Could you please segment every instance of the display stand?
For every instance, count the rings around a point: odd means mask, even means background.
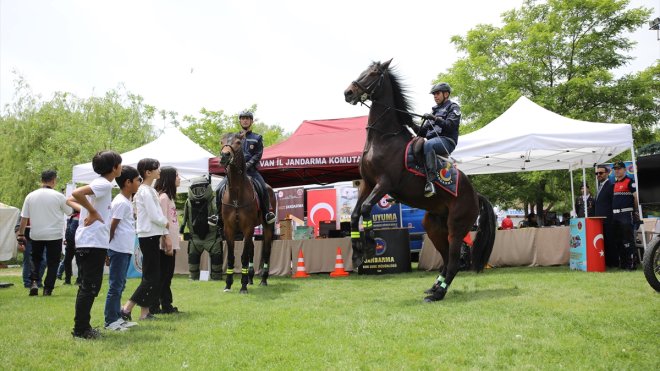
[[[603,227],[602,228],[603,217],[589,217],[587,218],[571,218],[570,225],[571,230],[569,244],[570,259],[569,264],[571,270],[579,270],[591,272],[605,272],[604,246]]]

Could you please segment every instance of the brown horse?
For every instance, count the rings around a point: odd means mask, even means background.
[[[478,229],[472,252],[472,270],[482,271],[492,251],[496,227],[496,218],[492,206],[486,198],[476,192],[465,174],[459,172],[457,197],[441,190],[429,199],[423,196],[425,179],[406,170],[404,155],[408,144],[413,137],[406,126],[415,127],[409,107],[408,99],[397,75],[389,67],[391,60],[383,63],[372,63],[344,92],[345,100],[351,104],[364,103],[367,99],[372,102],[368,118],[367,137],[360,164],[360,173],[363,180],[360,189],[357,203],[351,217],[351,231],[354,266],[359,266],[364,260],[375,256],[375,243],[370,212],[374,204],[387,194],[408,205],[427,210],[422,223],[428,236],[442,256],[444,264],[437,280],[427,294],[425,301],[435,301],[443,299],[458,270],[461,244],[464,237],[479,217]],[[359,220],[362,216],[363,233],[359,233]]]
[[[235,260],[234,243],[237,233],[241,232],[244,238],[243,252],[241,256],[241,286],[240,293],[247,293],[247,285],[250,280],[249,273],[249,265],[254,255],[254,245],[253,240],[254,228],[259,225],[263,225],[263,240],[262,259],[257,266],[261,268],[261,280],[260,285],[267,285],[271,249],[274,232],[274,225],[265,223],[263,219],[263,214],[260,210],[256,188],[250,177],[246,173],[246,166],[242,148],[242,142],[245,138],[245,131],[238,133],[229,133],[224,135],[221,140],[221,146],[220,163],[225,166],[227,179],[226,188],[221,200],[221,214],[224,224],[224,233],[228,248],[228,255],[227,260],[228,264],[225,291],[229,291],[233,283],[233,276]],[[272,188],[268,187],[270,202],[274,202],[275,198]]]

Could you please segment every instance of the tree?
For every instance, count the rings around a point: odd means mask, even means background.
[[[635,45],[624,34],[645,25],[651,10],[643,8],[627,9],[628,0],[550,0],[542,3],[526,0],[521,8],[505,12],[502,16],[503,26],[480,25],[461,36],[452,36],[452,41],[459,52],[465,54],[445,73],[439,74],[438,81],[446,81],[453,85],[462,107],[463,119],[462,132],[469,132],[480,128],[501,114],[522,95],[550,110],[575,119],[604,122],[626,122],[633,125],[635,144],[642,145],[653,140],[653,127],[660,119],[658,96],[660,92],[660,63],[641,72],[616,78],[613,71],[625,65],[632,57],[626,54]],[[478,188],[488,196],[503,203],[536,204],[542,210],[544,201],[557,202],[557,206],[566,210],[570,208],[565,199],[566,172],[556,171],[473,177]],[[520,186],[532,182],[535,186]]]
[[[216,155],[220,153],[220,139],[225,133],[236,132],[241,129],[238,118],[238,114],[230,115],[225,114],[223,110],[217,111],[212,111],[202,108],[200,111],[201,117],[187,116],[183,116],[183,122],[188,124],[180,128],[183,133],[208,151]],[[272,126],[267,125],[257,120],[253,124],[253,130],[263,136],[264,144],[265,147],[282,141],[287,137],[284,133],[283,128],[276,125]],[[254,113],[256,112],[256,105],[253,105],[249,110]]]
[[[0,119],[0,135],[3,139],[3,144],[0,148],[0,161],[3,165],[0,175],[0,201],[20,207],[25,196],[39,185],[40,173],[46,169],[54,169],[58,171],[59,186],[62,187],[71,180],[73,165],[90,161],[95,153],[101,150],[111,149],[121,153],[144,144],[154,138],[150,122],[158,111],[152,106],[146,105],[141,97],[122,90],[111,90],[101,97],[82,99],[68,93],[62,92],[55,93],[51,100],[43,101],[32,93],[27,82],[18,75],[16,82],[15,101],[5,107]]]

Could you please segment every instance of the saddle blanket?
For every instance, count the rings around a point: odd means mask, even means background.
[[[458,195],[458,189],[459,177],[458,171],[452,163],[436,158],[436,167],[438,171],[433,183],[455,197]],[[404,157],[405,168],[410,172],[421,177],[426,178],[424,163],[418,163],[415,159],[412,146],[413,140],[411,140],[407,145]]]

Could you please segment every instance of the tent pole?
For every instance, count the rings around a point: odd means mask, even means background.
[[[571,196],[571,200],[572,214],[574,217],[578,217],[577,216],[575,208],[574,188],[573,179],[573,175],[571,166],[569,163],[569,172],[570,176]]]
[[[583,195],[582,193],[584,211],[585,213],[585,218],[589,217],[588,212],[587,202],[586,185],[586,171],[583,163],[581,161],[582,169],[582,173],[583,177],[582,181]]]
[[[635,157],[634,146],[631,146],[631,154],[633,165],[634,170],[633,174],[637,192],[637,198],[638,202],[637,205],[639,216],[641,220],[641,224],[640,228],[642,232],[642,240],[644,248],[644,251],[646,251],[647,245],[645,233],[645,228],[644,224],[641,204],[639,201],[639,189],[640,185],[638,181],[637,170],[636,159]]]

